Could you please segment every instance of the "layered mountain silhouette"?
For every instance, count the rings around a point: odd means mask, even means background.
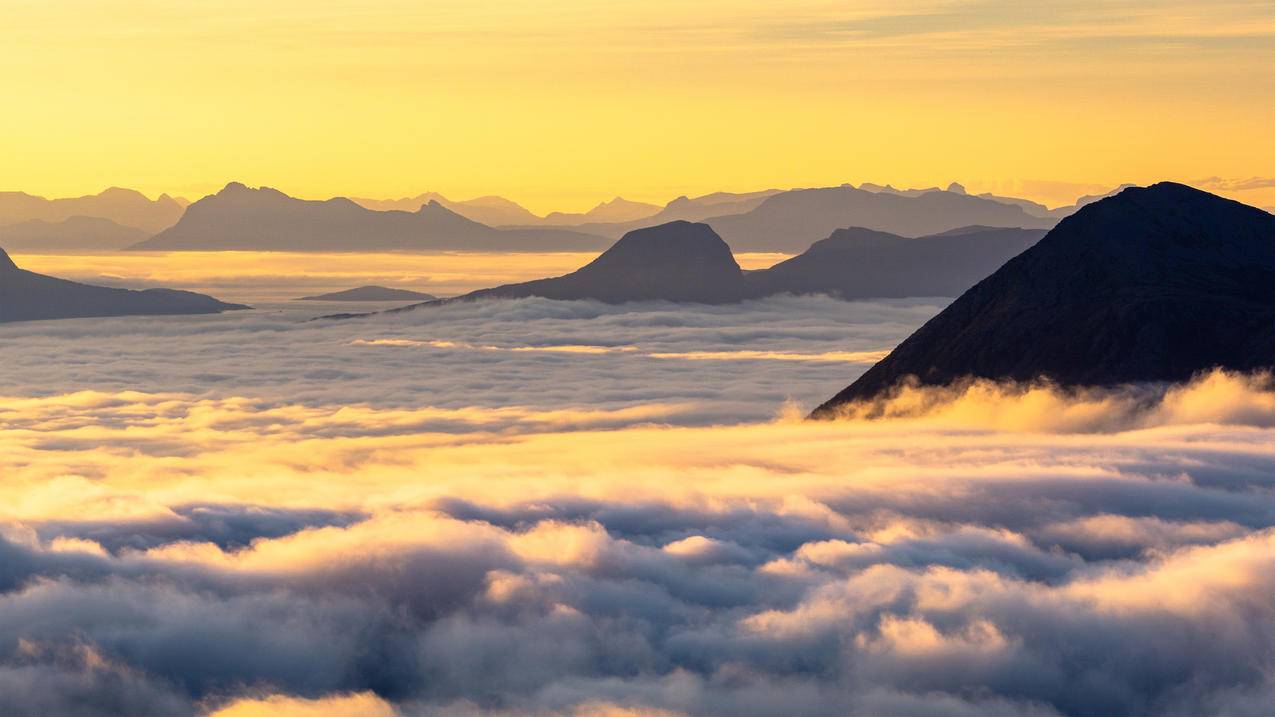
[[[950,191],[926,191],[915,196],[868,191],[848,186],[830,188],[795,190],[768,197],[755,208],[742,214],[712,217],[704,220],[737,252],[777,252],[796,253],[840,228],[855,226],[906,236],[923,236],[971,225],[1028,228],[1051,228],[1055,220],[1031,216],[1021,207]]]
[[[771,189],[744,193],[717,192],[696,197],[680,196],[649,215],[627,221],[592,219],[573,227],[577,230],[615,239],[635,229],[657,226],[675,221],[699,222],[709,217],[747,212],[755,208],[769,197],[782,193],[782,190]]]
[[[208,296],[191,292],[165,289],[131,290],[93,286],[55,278],[19,269],[5,251],[0,250],[0,323],[31,320],[142,315],[202,314],[249,308],[241,305],[225,303]]]
[[[839,404],[881,397],[905,379],[924,385],[943,385],[969,377],[1023,382],[1045,378],[1064,386],[1105,386],[1136,382],[1174,382],[1216,367],[1245,371],[1275,366],[1275,215],[1179,184],[1163,183],[1145,188],[1129,188],[1112,197],[1093,202],[1059,224],[1045,238],[962,295],[864,375],[814,412],[814,417],[832,416]]]
[[[448,301],[500,298],[538,297],[569,300],[588,299],[611,303],[654,300],[716,304],[738,302],[746,297],[746,288],[741,270],[726,244],[707,225],[679,221],[630,232],[590,263],[575,272],[562,276],[480,290]]]
[[[349,198],[354,202],[368,209],[379,211],[389,211],[393,210],[414,212],[431,202],[436,202],[457,214],[473,221],[492,226],[533,224],[540,221],[539,217],[515,202],[498,196],[483,196],[467,200],[451,200],[438,192],[428,192],[413,197],[385,200],[358,198]]]
[[[541,223],[547,225],[577,225],[591,223],[619,223],[641,220],[659,213],[662,208],[657,205],[627,200],[621,197],[616,197],[609,201],[600,203],[586,213],[575,213],[553,212],[545,216]]]
[[[37,220],[48,222],[60,222],[76,216],[98,217],[108,219],[118,224],[143,230],[152,234],[175,224],[182,215],[185,205],[184,200],[175,199],[165,194],[153,201],[133,190],[114,187],[97,194],[73,198],[50,199],[21,192],[0,192],[0,225]]]
[[[749,272],[745,277],[752,295],[825,293],[843,299],[892,298],[918,296],[956,296],[1041,239],[1046,232],[1040,229],[968,227],[925,237],[909,238],[864,228],[856,227],[836,230],[830,237],[816,242],[803,253],[763,271]]]
[[[499,230],[465,218],[432,201],[414,212],[369,210],[344,197],[320,201],[296,199],[271,188],[254,189],[233,182],[217,193],[191,204],[176,225],[131,248],[141,250],[337,251],[463,250],[468,251],[597,251],[606,245],[606,239],[577,232],[558,229]]]
[[[347,301],[351,302],[364,301],[372,302],[387,301],[433,301],[439,298],[430,294],[408,290],[391,288],[381,286],[369,285],[346,290],[299,298],[298,301]]]
[[[845,299],[921,296],[955,296],[1039,239],[1044,230],[969,227],[943,234],[912,239],[861,228],[843,229],[811,246],[807,252],[764,270],[743,272],[725,243],[707,224],[677,221],[658,226],[631,231],[591,263],[568,275],[484,289],[433,304],[483,299],[537,297],[560,300],[594,300],[612,303],[654,300],[717,304],[731,303],[778,294],[826,294]]]
[[[125,226],[101,217],[74,216],[54,223],[36,218],[15,224],[0,226],[0,245],[15,253],[40,253],[49,254],[117,251],[144,240],[151,235],[147,232],[137,228]]]

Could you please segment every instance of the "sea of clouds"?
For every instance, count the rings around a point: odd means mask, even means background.
[[[799,420],[937,310],[940,302],[846,303],[817,298],[779,298],[732,307],[626,306],[539,301],[489,302],[345,321],[316,321],[292,308],[213,317],[46,322],[0,329],[0,698],[8,715],[274,715],[672,717],[683,715],[1265,715],[1275,695],[1275,396],[1268,377],[1209,373],[1186,385],[1066,393],[1049,387],[975,383],[948,390],[913,389],[826,423]]]

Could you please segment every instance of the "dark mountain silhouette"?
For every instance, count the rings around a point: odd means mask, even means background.
[[[1029,381],[1044,378],[1065,386],[1181,381],[1212,367],[1247,370],[1275,366],[1275,215],[1173,182],[1145,188],[1132,188],[1087,206],[1058,225],[1045,238],[976,285],[902,343],[863,376],[814,412],[814,416],[829,416],[839,404],[880,396],[910,376],[923,385],[943,385],[967,377]]]
[[[492,228],[465,218],[432,201],[415,212],[369,210],[344,197],[318,201],[296,199],[271,188],[252,189],[233,182],[216,194],[192,203],[176,225],[130,248],[140,250],[359,251],[411,251],[436,250],[483,251],[597,251],[608,243],[604,238],[558,229],[505,230]]]
[[[1044,230],[968,227],[940,235],[912,239],[861,228],[839,230],[827,239],[817,242],[805,253],[765,270],[742,272],[724,242],[707,224],[680,221],[630,232],[590,264],[568,275],[480,290],[459,297],[428,303],[439,304],[480,299],[539,297],[562,300],[592,299],[611,303],[650,300],[720,304],[784,293],[801,294],[822,293],[845,299],[956,295],[1040,238]]]
[[[891,298],[915,296],[957,296],[1045,235],[1044,229],[965,227],[944,233],[912,239],[864,228],[839,229],[826,239],[816,242],[805,252],[765,270],[746,273],[746,281],[752,295],[824,293],[844,299]]]
[[[705,219],[736,252],[777,252],[796,253],[839,228],[851,226],[863,227],[905,236],[922,236],[970,225],[1001,227],[1050,228],[1055,221],[1029,215],[1020,207],[949,191],[926,191],[915,196],[867,191],[848,186],[834,188],[794,190],[767,198],[753,210],[740,214]]]
[[[439,298],[430,294],[408,290],[370,285],[319,295],[302,297],[296,300],[303,301],[433,301]]]
[[[4,251],[0,249],[0,323],[16,321],[138,315],[202,314],[249,308],[241,305],[224,303],[208,296],[191,292],[165,289],[131,290],[93,286],[50,277],[19,269]]]
[[[427,192],[414,197],[386,200],[359,198],[349,198],[355,203],[366,208],[378,211],[396,210],[414,212],[433,201],[470,220],[491,226],[534,224],[541,219],[517,203],[499,196],[484,196],[466,200],[451,200],[438,192]]]
[[[0,224],[13,224],[30,220],[58,222],[77,216],[100,217],[125,226],[141,229],[152,234],[175,224],[184,212],[184,203],[165,194],[153,201],[133,190],[114,187],[97,194],[73,198],[48,199],[20,192],[0,192]]]
[[[108,219],[97,217],[74,216],[61,221],[52,222],[36,219],[0,227],[0,245],[15,253],[37,253],[54,254],[120,250],[147,238],[150,234],[143,230],[118,224]]]
[[[746,290],[742,272],[727,246],[707,225],[680,221],[630,232],[590,263],[575,272],[562,276],[480,290],[448,301],[462,301],[487,298],[510,298],[539,297],[570,300],[589,299],[611,303],[652,300],[717,304],[736,302],[745,298]]]

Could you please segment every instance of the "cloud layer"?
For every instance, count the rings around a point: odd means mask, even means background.
[[[1071,395],[1040,387],[974,384],[959,391],[906,393],[867,416],[811,424],[784,416],[785,399],[816,400],[860,370],[849,364],[746,354],[726,361],[703,352],[820,353],[879,349],[933,306],[833,304],[794,298],[729,309],[623,308],[522,302],[336,324],[257,315],[206,321],[73,322],[4,328],[0,340],[7,390],[0,412],[0,690],[12,715],[310,715],[666,717],[681,715],[1263,715],[1275,690],[1275,400],[1268,378],[1213,374],[1186,386]]]

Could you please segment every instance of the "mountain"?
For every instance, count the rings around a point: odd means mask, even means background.
[[[108,219],[97,217],[74,216],[60,221],[52,222],[39,219],[33,219],[15,224],[0,226],[0,245],[16,253],[34,253],[51,254],[117,251],[146,239],[150,234],[143,230],[118,224]]]
[[[639,219],[619,222],[592,222],[575,225],[576,230],[611,238],[617,238],[635,229],[657,226],[675,221],[700,222],[711,216],[746,212],[756,207],[768,197],[781,193],[781,190],[771,189],[746,193],[719,192],[692,198],[681,196],[671,201],[655,213]]]
[[[433,301],[439,298],[429,294],[401,289],[397,289],[380,286],[363,286],[356,288],[313,296],[302,297],[296,300],[303,301]]]
[[[182,215],[184,208],[183,204],[165,194],[153,201],[132,189],[110,188],[98,194],[72,198],[49,199],[20,192],[0,192],[0,225],[36,220],[58,222],[77,216],[106,218],[120,225],[141,229],[152,234],[175,224]]]
[[[577,225],[589,223],[617,223],[641,220],[661,212],[661,207],[657,205],[626,200],[621,197],[616,197],[610,201],[601,203],[585,213],[573,213],[551,212],[540,223],[547,225]]]
[[[967,225],[983,225],[997,227],[1050,228],[1054,220],[1030,216],[1020,207],[949,191],[926,191],[915,196],[868,191],[848,186],[831,188],[795,190],[768,197],[755,208],[745,213],[704,219],[737,252],[775,252],[796,253],[839,228],[851,226],[863,227],[905,236],[923,236]]]
[[[753,295],[825,293],[846,300],[919,296],[957,296],[1009,260],[1041,239],[1047,232],[1039,229],[997,228],[975,226],[918,238],[910,238],[863,228],[839,229],[801,254],[765,270],[749,272],[744,276]]]
[[[1044,235],[1044,230],[968,227],[943,234],[913,239],[862,228],[840,229],[802,254],[764,270],[742,272],[724,241],[707,224],[678,221],[630,232],[599,257],[572,274],[476,291],[444,302],[481,299],[539,297],[564,300],[591,299],[612,303],[651,300],[720,304],[783,293],[800,294],[822,293],[845,299],[957,295]]]
[[[966,377],[1028,381],[1044,378],[1065,386],[1101,386],[1137,382],[1181,381],[1212,367],[1250,370],[1275,366],[1275,215],[1179,184],[1163,183],[1144,188],[1130,188],[1080,209],[1034,245],[962,295],[846,389],[815,411],[814,417],[827,417],[840,404],[879,397],[910,376],[923,385],[945,385]]]
[[[308,251],[597,251],[608,243],[603,238],[561,229],[536,229],[516,230],[496,229],[465,218],[432,201],[414,212],[369,210],[344,197],[320,201],[296,199],[271,188],[254,189],[233,182],[217,193],[191,204],[176,225],[130,248],[138,250],[179,251],[183,250]]]
[[[208,296],[191,292],[165,289],[150,289],[141,291],[93,286],[50,277],[19,269],[4,251],[0,249],[0,323],[16,321],[137,315],[203,314],[249,308],[241,305],[224,303]]]
[[[491,226],[510,225],[531,225],[541,221],[541,219],[517,203],[499,196],[485,196],[467,200],[453,201],[436,192],[427,192],[414,197],[388,200],[382,200],[359,198],[350,198],[353,202],[365,208],[380,211],[389,211],[393,210],[413,212],[432,202],[436,202],[455,213],[473,221]]]
[[[477,291],[448,301],[460,301],[488,298],[522,298],[531,296],[567,300],[590,299],[609,303],[654,300],[716,304],[738,302],[747,296],[743,273],[726,245],[708,225],[679,221],[658,226],[631,231],[593,261],[571,274]]]

